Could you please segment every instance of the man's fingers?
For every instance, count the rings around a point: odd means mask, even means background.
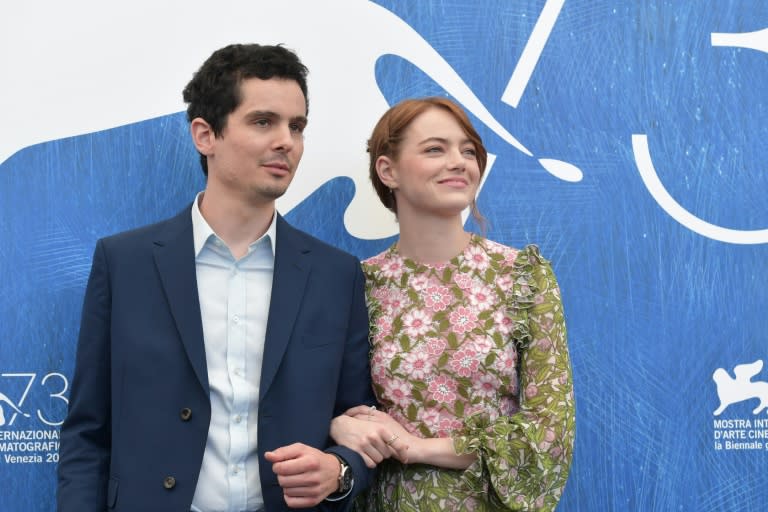
[[[313,507],[320,503],[324,498],[320,497],[310,496],[295,497],[284,494],[284,500],[289,508],[308,508]]]
[[[269,452],[265,452],[265,456],[266,460],[273,463],[296,458],[302,455],[305,451],[306,445],[299,443],[296,443],[281,447]]]
[[[290,508],[302,508],[313,507],[322,501],[324,497],[319,490],[311,487],[283,487],[283,492],[284,500]]]
[[[278,484],[286,491],[292,488],[291,495],[296,496],[308,495],[312,489],[314,489],[320,485],[320,482],[310,474],[299,473],[297,474],[278,474]]]
[[[291,459],[283,460],[273,463],[273,471],[278,475],[290,476],[291,475],[299,475],[310,472],[316,471],[319,467],[319,463],[317,460],[310,457],[299,457]]]
[[[335,456],[307,446],[288,453],[293,455],[300,453],[298,457],[273,463],[273,470],[277,476],[279,485],[282,487],[286,504],[291,508],[308,507],[316,505],[337,488],[339,463]]]

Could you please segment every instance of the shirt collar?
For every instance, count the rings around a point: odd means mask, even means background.
[[[191,213],[193,229],[193,233],[195,257],[197,257],[211,236],[221,239],[214,231],[207,222],[200,211],[199,202],[204,192],[200,191],[196,196],[192,206]],[[275,253],[276,239],[276,223],[277,213],[273,213],[271,222],[266,232],[257,240],[251,244],[251,248],[266,237],[268,237],[273,258]]]

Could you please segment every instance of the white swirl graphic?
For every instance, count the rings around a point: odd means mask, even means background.
[[[734,244],[759,244],[768,243],[768,229],[754,230],[739,230],[726,228],[706,222],[687,211],[670,195],[658,177],[651,158],[646,134],[633,134],[632,139],[632,145],[637,167],[645,185],[652,196],[665,212],[678,222],[692,231],[711,239]],[[750,49],[768,53],[768,28],[746,33],[711,33],[711,46],[736,47]]]
[[[703,236],[720,241],[735,244],[759,244],[768,243],[768,229],[756,230],[738,230],[726,228],[709,223],[693,215],[680,205],[668,192],[658,177],[651,158],[646,134],[633,134],[632,139],[632,145],[635,158],[640,175],[647,189],[662,209],[674,219],[687,228]]]

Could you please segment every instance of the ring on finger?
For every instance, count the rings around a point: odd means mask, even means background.
[[[391,446],[399,437],[398,435],[394,434],[393,434],[391,438],[385,443],[387,446]]]

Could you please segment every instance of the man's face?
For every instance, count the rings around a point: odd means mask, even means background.
[[[227,116],[226,125],[219,136],[214,137],[208,157],[208,188],[215,187],[224,193],[255,205],[270,203],[284,194],[293,177],[302,155],[304,146],[303,131],[306,125],[306,100],[296,81],[276,78],[266,80],[251,78],[243,80],[240,86],[241,104]]]

